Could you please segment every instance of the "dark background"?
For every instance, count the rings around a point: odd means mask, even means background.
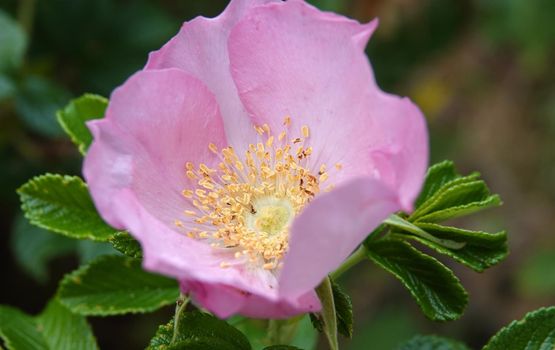
[[[501,326],[535,308],[555,303],[555,70],[555,55],[555,0],[322,0],[311,2],[321,8],[336,11],[363,21],[379,16],[380,26],[367,49],[379,84],[386,91],[409,96],[421,107],[428,119],[431,135],[431,160],[453,159],[462,173],[479,170],[495,192],[501,193],[505,206],[458,223],[465,227],[494,231],[505,228],[509,230],[511,256],[504,262],[481,275],[456,265],[452,266],[470,293],[470,303],[464,316],[458,321],[443,324],[426,321],[406,291],[390,276],[367,263],[349,272],[342,281],[353,298],[356,324],[354,340],[344,342],[347,349],[390,349],[416,333],[431,333],[455,337],[475,348],[482,346]],[[0,266],[2,277],[0,304],[8,304],[33,314],[39,312],[55,291],[59,279],[82,262],[112,250],[108,245],[73,241],[29,226],[21,217],[16,189],[32,176],[48,172],[80,175],[81,157],[55,122],[55,112],[72,98],[88,91],[106,96],[128,76],[145,64],[148,52],[157,49],[177,32],[182,22],[198,15],[215,16],[225,7],[227,1],[173,0],[158,1],[70,0],[0,0]],[[167,321],[173,312],[171,306],[154,314],[91,319],[101,349],[142,349],[155,332],[156,325]],[[24,29],[25,38],[10,31],[17,24]],[[8,40],[18,39],[14,50],[7,52]]]

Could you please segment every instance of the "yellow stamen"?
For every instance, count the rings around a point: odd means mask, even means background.
[[[288,249],[289,226],[292,221],[315,196],[321,192],[320,185],[329,178],[325,164],[321,165],[317,172],[307,167],[305,160],[313,154],[312,147],[304,148],[304,140],[310,136],[310,131],[307,125],[301,127],[300,134],[303,138],[297,137],[289,140],[286,131],[281,131],[276,138],[281,142],[276,143],[269,126],[266,124],[254,127],[258,134],[267,137],[265,141],[249,145],[243,156],[238,156],[231,146],[219,150],[214,143],[209,143],[208,148],[213,153],[219,155],[221,162],[213,169],[204,164],[200,164],[196,168],[190,161],[185,164],[186,177],[197,182],[196,188],[182,190],[182,195],[197,210],[184,210],[184,214],[194,217],[194,222],[203,226],[189,228],[185,235],[194,239],[203,240],[212,247],[220,249],[237,249],[233,255],[235,259],[243,259],[264,269],[272,271],[280,268],[282,259]],[[291,125],[291,117],[285,117],[283,124],[286,129]],[[226,269],[232,265],[225,260],[219,266]],[[177,219],[175,223],[179,228],[185,225]],[[337,163],[334,168],[340,169]],[[326,190],[333,188],[329,185]]]

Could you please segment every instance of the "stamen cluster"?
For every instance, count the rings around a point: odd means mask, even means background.
[[[215,248],[234,249],[235,262],[242,262],[246,260],[267,270],[274,270],[279,268],[281,260],[288,249],[289,225],[294,217],[320,192],[320,187],[328,178],[325,164],[320,165],[318,173],[313,174],[308,165],[313,149],[305,144],[310,135],[308,126],[302,126],[300,136],[288,139],[288,130],[291,124],[290,118],[286,117],[283,124],[285,129],[275,138],[268,125],[254,126],[261,142],[249,145],[243,156],[238,155],[232,146],[219,149],[212,143],[207,147],[222,160],[215,169],[201,163],[198,167],[188,161],[185,167],[186,176],[197,183],[196,189],[184,189],[182,194],[192,205],[190,210],[185,210],[185,214],[194,218],[197,227],[187,227],[186,233],[189,237],[201,240],[205,240]],[[234,261],[220,263],[223,268],[230,266]],[[176,225],[185,228],[181,220],[176,220]],[[340,170],[340,165],[336,163],[336,168]]]

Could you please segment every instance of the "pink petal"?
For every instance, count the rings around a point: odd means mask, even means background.
[[[201,283],[194,281],[183,280],[180,284],[182,292],[186,293],[190,293],[194,301],[200,304],[204,308],[221,318],[227,318],[237,313],[247,317],[258,318],[269,318],[273,319],[284,318],[288,318],[302,313],[319,311],[321,307],[320,303],[314,291],[311,291],[299,297],[290,300],[284,299],[277,301],[269,300],[263,297],[241,291],[233,287],[220,284],[211,284]]]
[[[398,210],[400,206],[394,193],[380,182],[369,177],[352,180],[330,192],[318,196],[294,221],[291,228],[289,251],[284,259],[284,264],[279,280],[280,295],[287,297],[293,297],[301,295],[307,291],[315,288],[327,274],[336,269],[345,260],[370,232],[392,213]]]
[[[256,6],[278,0],[233,0],[221,15],[215,18],[198,17],[188,22],[184,23],[179,33],[159,50],[151,53],[145,69],[157,69],[175,67],[184,71],[199,79],[213,92],[220,107],[228,140],[238,150],[243,150],[248,140],[255,139],[251,123],[239,98],[229,70],[229,60],[227,46],[227,42],[230,30],[246,11]]]
[[[257,279],[238,268],[221,269],[220,263],[229,253],[222,253],[203,243],[189,238],[174,225],[174,220],[181,220],[188,226],[187,217],[182,213],[189,205],[180,192],[186,188],[194,188],[194,184],[190,183],[184,173],[185,162],[213,164],[218,160],[206,147],[210,141],[222,148],[226,144],[222,122],[216,102],[213,96],[200,81],[177,69],[158,70],[143,71],[136,74],[113,93],[105,118],[89,124],[94,140],[85,159],[84,174],[94,201],[102,217],[114,227],[129,230],[141,243],[144,254],[144,265],[146,269],[178,278],[186,277],[208,282],[229,284],[253,293],[272,293],[265,281]]]
[[[371,68],[363,49],[370,35],[377,26],[376,20],[364,25],[334,14],[322,12],[300,1],[288,2],[255,7],[233,28],[229,40],[229,52],[233,77],[244,105],[257,124],[268,123],[274,131],[281,132],[283,117],[292,116],[292,131],[298,134],[302,125],[308,125],[311,131],[309,145],[313,147],[312,168],[317,170],[323,162],[332,167],[336,163],[341,163],[345,170],[330,174],[330,180],[336,184],[360,176],[371,176],[381,179],[396,191],[405,209],[409,209],[421,186],[427,162],[427,135],[422,114],[412,103],[381,92],[375,83]]]

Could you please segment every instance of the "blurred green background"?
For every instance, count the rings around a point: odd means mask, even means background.
[[[422,108],[428,119],[431,134],[432,160],[453,159],[463,173],[479,169],[495,192],[501,193],[505,206],[459,223],[463,226],[492,230],[509,229],[511,255],[507,261],[480,275],[457,265],[452,265],[470,293],[470,304],[461,320],[449,323],[433,323],[424,318],[409,295],[395,279],[367,263],[349,272],[341,281],[353,299],[355,314],[355,340],[344,342],[344,348],[390,350],[416,333],[431,333],[459,338],[474,348],[480,347],[501,326],[535,308],[555,303],[555,118],[555,0],[321,0],[312,2],[321,9],[334,10],[364,22],[379,16],[380,25],[367,50],[380,86],[387,91],[409,96]],[[181,23],[198,15],[212,17],[221,12],[228,1],[174,0],[149,1],[143,0],[0,0],[0,264],[3,282],[0,291],[0,304],[10,304],[31,313],[37,313],[55,291],[58,280],[82,262],[113,249],[102,244],[77,242],[31,227],[21,217],[16,189],[32,176],[46,172],[80,174],[81,158],[56,123],[55,112],[72,98],[88,91],[106,96],[128,76],[145,64],[148,52],[157,49],[178,31]],[[159,324],[168,320],[172,313],[171,306],[154,314],[90,319],[102,349],[139,349],[145,346]]]

